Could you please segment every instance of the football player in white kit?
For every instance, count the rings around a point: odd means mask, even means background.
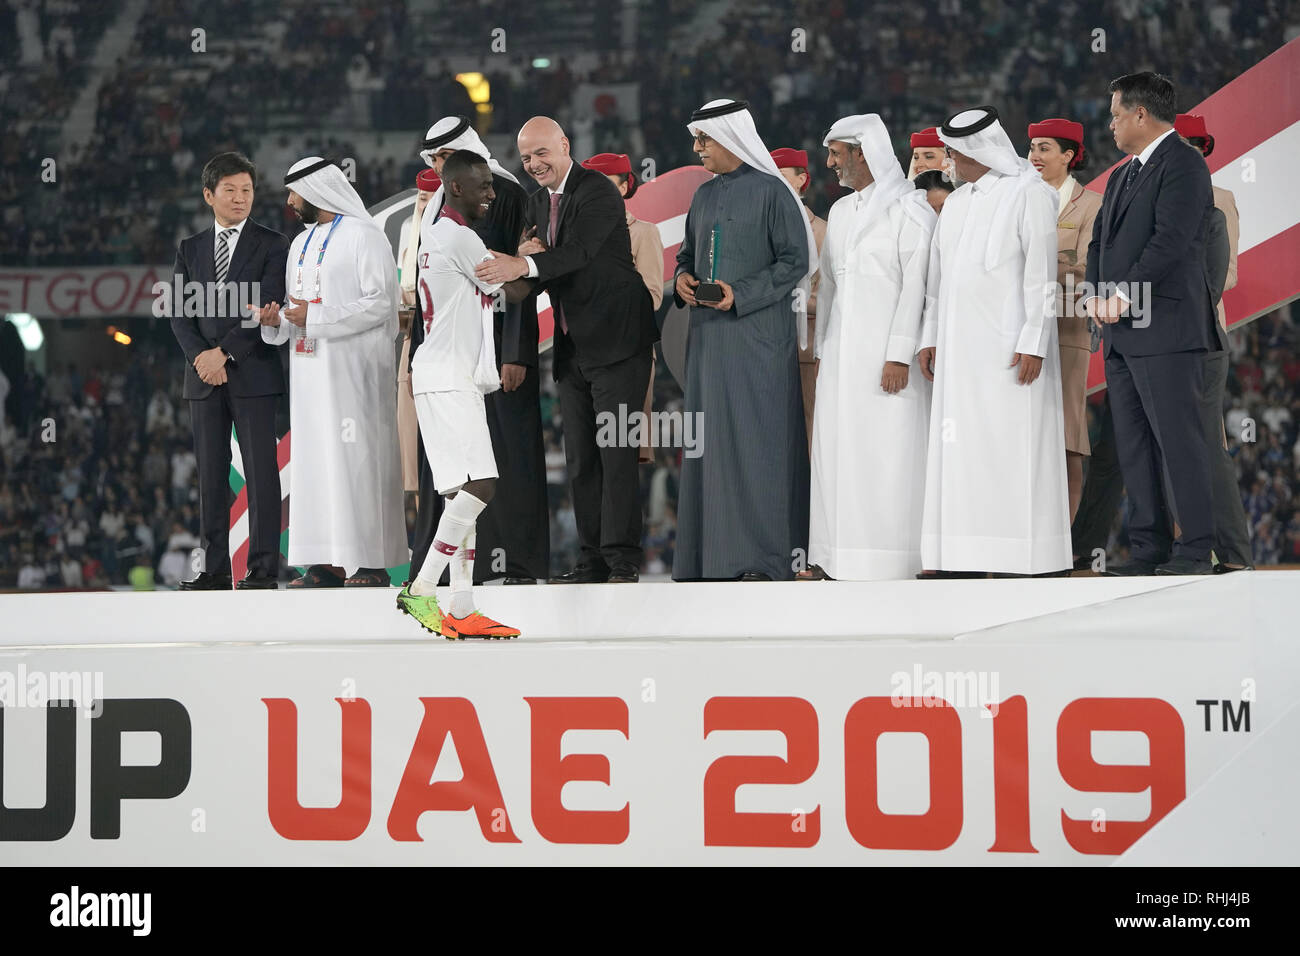
[[[411,378],[420,430],[438,493],[447,498],[432,546],[416,577],[399,594],[396,605],[430,631],[451,639],[518,637],[520,631],[489,618],[476,609],[472,589],[476,520],[494,493],[498,473],[486,418],[484,396],[500,387],[493,340],[493,305],[498,295],[521,300],[530,290],[527,282],[486,284],[475,277],[475,266],[492,256],[470,224],[484,215],[495,197],[491,171],[485,159],[470,150],[459,150],[447,158],[442,169],[444,206],[422,224],[417,287],[426,323],[425,338],[413,357]],[[438,604],[435,586],[449,564],[452,599],[445,611]]]

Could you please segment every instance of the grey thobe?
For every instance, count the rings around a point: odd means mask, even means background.
[[[677,260],[677,272],[688,272],[701,281],[708,281],[710,236],[720,226],[715,275],[732,286],[735,302],[727,312],[701,306],[691,307],[686,355],[685,411],[695,424],[698,456],[682,455],[673,579],[732,579],[752,570],[782,581],[793,578],[795,563],[806,555],[809,508],[809,463],[798,360],[794,290],[809,268],[804,213],[781,180],[742,164],[735,172],[719,175],[700,186],[693,198]]]

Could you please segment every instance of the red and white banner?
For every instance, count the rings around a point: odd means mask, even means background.
[[[1197,105],[1180,110],[1204,116],[1208,130],[1215,139],[1215,148],[1207,160],[1214,185],[1232,191],[1240,216],[1240,238],[1238,254],[1238,285],[1223,295],[1228,328],[1244,324],[1300,296],[1300,196],[1294,184],[1294,158],[1300,150],[1300,38],[1290,42]],[[1104,361],[1100,352],[1093,354],[1088,381],[1090,391],[1104,386]],[[1100,194],[1118,162],[1087,185]]]
[[[171,268],[164,266],[125,266],[0,269],[0,313],[29,313],[39,318],[97,318],[143,316],[151,314],[156,297],[153,288],[155,283],[172,283]]]

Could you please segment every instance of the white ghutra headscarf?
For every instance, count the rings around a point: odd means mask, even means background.
[[[757,132],[753,118],[744,101],[720,99],[708,102],[693,114],[687,129],[693,136],[703,132],[748,165],[763,173],[773,176],[786,187],[804,226],[808,251],[808,271],[798,284],[802,308],[796,309],[796,326],[800,349],[807,347],[807,319],[806,308],[811,292],[811,277],[818,269],[818,255],[815,237],[801,200],[789,182],[779,172],[767,148]]]
[[[443,117],[430,127],[422,144],[424,148],[419,154],[422,160],[432,169],[435,165],[433,157],[435,153],[446,149],[459,150],[463,149],[475,152],[486,160],[492,172],[518,184],[519,180],[496,161],[471,124],[469,118],[459,116]],[[430,224],[443,205],[445,186],[439,188],[431,198],[424,211],[420,227]]]
[[[862,151],[875,185],[860,221],[860,233],[870,229],[892,204],[901,201],[906,214],[922,226],[933,227],[935,216],[924,195],[905,175],[897,159],[886,127],[878,114],[871,113],[842,117],[828,131],[823,141],[824,147],[835,141],[858,146]]]
[[[1053,204],[1059,201],[1056,191],[1042,180],[1041,176],[1028,160],[1018,155],[1009,137],[1001,125],[997,111],[992,106],[981,106],[959,112],[949,117],[938,129],[939,138],[946,145],[1005,177],[1013,178],[1017,192],[1036,187],[1051,190]],[[1015,212],[1019,204],[1002,201],[995,210],[991,222],[985,258],[986,268],[993,269],[999,256],[1008,218]]]
[[[369,213],[364,203],[341,169],[336,165],[320,157],[312,156],[300,160],[291,166],[285,177],[285,186],[322,210],[356,218],[361,224],[382,232]]]

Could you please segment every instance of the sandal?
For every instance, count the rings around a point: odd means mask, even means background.
[[[289,582],[287,587],[291,589],[326,588],[336,588],[344,586],[344,579],[323,565],[313,565],[308,567],[302,576]]]
[[[348,587],[389,587],[391,583],[390,577],[387,571],[383,569],[375,569],[359,568],[355,574],[347,578],[343,583]]]

